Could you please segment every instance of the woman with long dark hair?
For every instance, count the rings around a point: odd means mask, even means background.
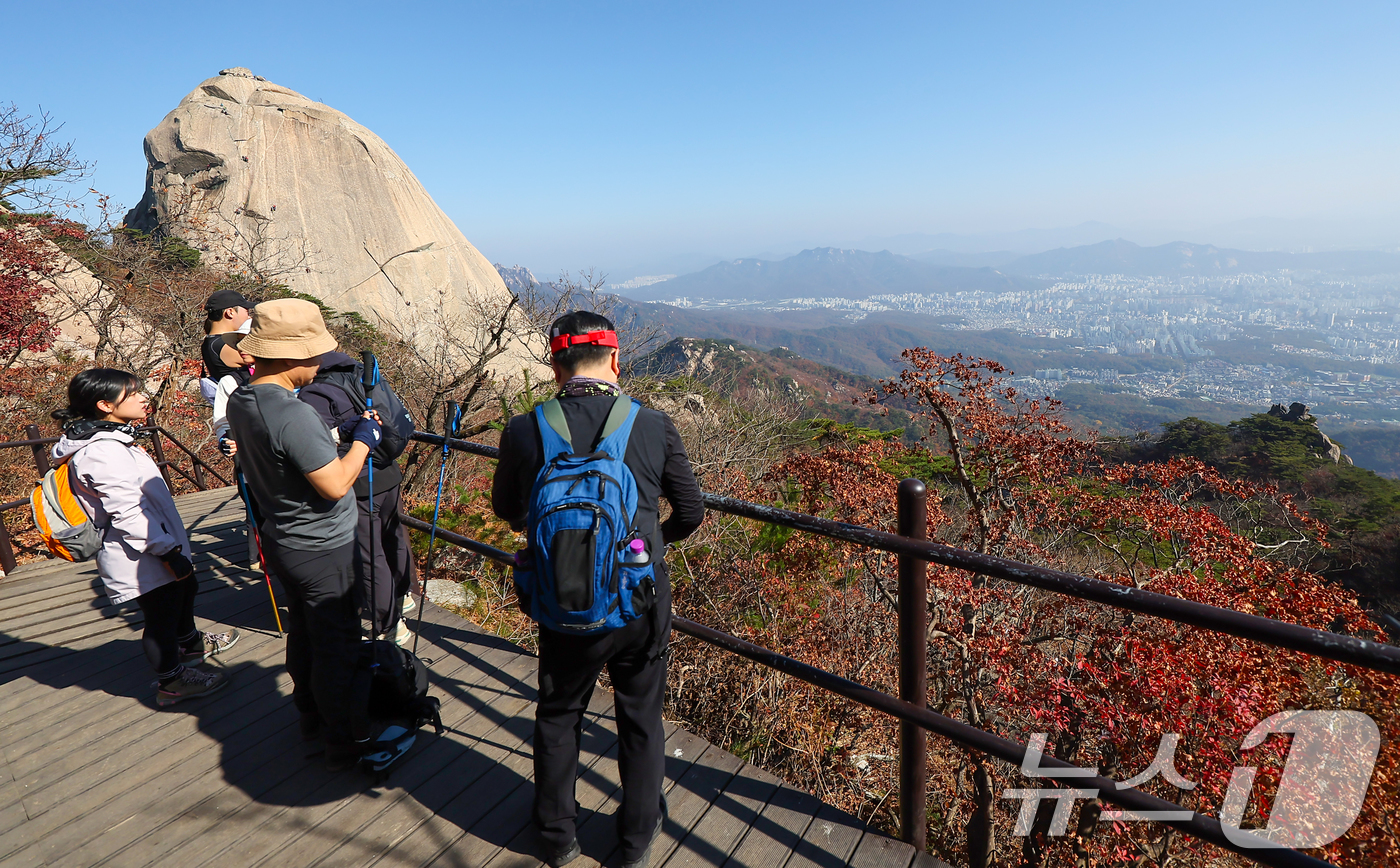
[[[197,586],[189,540],[170,491],[151,457],[136,443],[138,424],[146,418],[148,406],[139,378],[128,372],[110,368],[95,368],[78,373],[68,385],[68,407],[52,415],[63,424],[63,435],[52,451],[55,463],[68,465],[73,489],[104,541],[95,560],[113,606],[134,600],[144,613],[143,651],[157,676],[157,705],[164,706],[217,690],[227,682],[224,673],[199,669],[194,665],[233,646],[239,633],[201,633],[194,624],[193,607]]]

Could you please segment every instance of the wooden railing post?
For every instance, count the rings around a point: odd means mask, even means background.
[[[37,474],[37,478],[41,479],[51,468],[47,449],[41,444],[35,444],[31,446],[34,464]],[[37,425],[32,423],[25,426],[26,438],[32,440],[38,440],[42,436]]]
[[[161,439],[161,432],[159,428],[155,428],[152,432],[151,440],[157,463],[163,478],[167,486],[173,493],[174,488],[163,446]]]
[[[195,456],[191,457],[192,467],[196,485],[200,491],[208,490],[207,480],[206,479],[202,462]]]
[[[16,559],[8,529],[4,520],[4,513],[0,511],[0,574],[9,575],[16,567]]]
[[[927,707],[927,562],[907,555],[898,555],[899,607],[899,690],[901,699],[920,708]],[[900,830],[902,839],[922,851],[927,849],[927,775],[926,732],[918,724],[901,720],[899,741],[900,755]],[[908,478],[899,483],[897,496],[898,532],[901,536],[922,540],[927,538],[927,492],[925,484],[918,479]]]

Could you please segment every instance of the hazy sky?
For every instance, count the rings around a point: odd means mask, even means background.
[[[823,245],[869,245],[910,233],[992,233],[1102,221],[1133,240],[1239,243],[1226,224],[1252,227],[1259,244],[1398,245],[1400,234],[1400,3],[1017,4],[919,3],[309,3],[72,3],[50,0],[6,9],[7,51],[0,55],[0,99],[54,112],[96,170],[92,185],[130,205],[139,197],[144,172],[141,139],[188,91],[223,67],[241,66],[345,112],[385,138],[487,258],[548,273],[592,265],[621,277],[690,262]]]

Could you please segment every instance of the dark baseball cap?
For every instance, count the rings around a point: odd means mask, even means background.
[[[252,303],[236,290],[223,289],[213,292],[206,302],[204,307],[207,312],[221,311],[235,307],[252,308]]]

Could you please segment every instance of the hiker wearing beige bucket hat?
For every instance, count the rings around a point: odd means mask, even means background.
[[[288,593],[287,668],[293,680],[293,702],[301,714],[301,732],[308,740],[320,735],[325,739],[328,768],[342,769],[354,765],[359,755],[352,726],[353,666],[360,638],[360,621],[354,594],[354,537],[357,515],[353,486],[371,450],[382,439],[378,419],[368,411],[344,434],[355,442],[344,456],[338,456],[337,446],[316,410],[296,398],[296,391],[310,383],[318,371],[320,355],[337,347],[316,304],[298,299],[281,299],[261,303],[253,309],[251,330],[237,341],[237,348],[255,358],[256,377],[228,397],[227,418],[249,490],[261,513],[260,530],[265,559]]]
[[[336,348],[337,342],[327,330],[319,308],[314,303],[301,299],[288,298],[264,302],[253,308],[250,333],[226,338],[225,342],[248,354],[260,359],[310,360]]]

